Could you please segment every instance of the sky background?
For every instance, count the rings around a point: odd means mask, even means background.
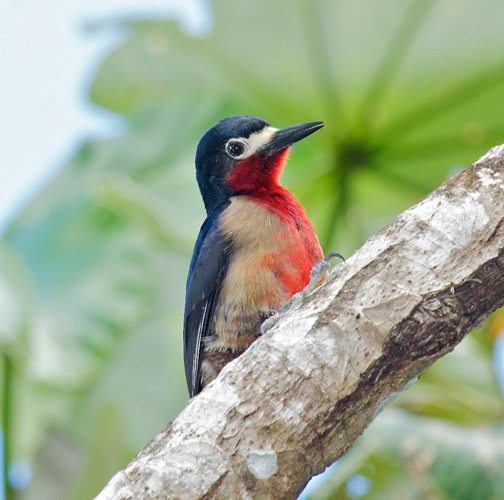
[[[83,138],[116,134],[121,130],[122,123],[117,117],[94,106],[87,100],[87,88],[97,66],[103,58],[121,39],[122,33],[117,29],[97,30],[89,29],[95,22],[112,17],[137,16],[178,17],[186,28],[198,32],[208,23],[208,15],[202,0],[54,0],[3,0],[0,12],[0,128],[0,231],[37,189],[44,185],[49,176],[71,157]]]

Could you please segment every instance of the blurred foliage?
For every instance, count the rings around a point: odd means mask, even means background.
[[[326,250],[336,250],[348,255],[378,228],[445,180],[452,172],[470,163],[504,137],[504,8],[499,0],[392,0],[349,2],[295,0],[281,2],[216,0],[212,3],[213,25],[209,33],[194,37],[169,20],[128,20],[119,22],[129,36],[101,63],[89,89],[92,102],[124,117],[129,129],[113,139],[85,141],[73,160],[34,198],[4,234],[0,254],[0,348],[15,364],[11,435],[13,458],[29,458],[35,465],[35,480],[26,497],[35,498],[88,498],[183,407],[187,399],[181,359],[181,321],[185,277],[192,245],[205,213],[194,180],[193,153],[200,135],[219,118],[232,114],[255,114],[278,126],[323,119],[327,128],[297,146],[283,179],[306,206]],[[423,378],[396,401],[402,412],[386,413],[339,464],[315,498],[345,498],[345,482],[357,472],[372,480],[368,498],[496,498],[504,490],[496,477],[504,474],[501,453],[478,459],[492,441],[501,442],[504,407],[491,367],[492,342],[485,331],[467,338],[457,350],[434,365]],[[118,22],[107,20],[95,29],[111,29]],[[75,461],[53,458],[76,454]]]
[[[378,418],[362,438],[358,440],[352,451],[340,460],[328,480],[310,497],[314,500],[330,498],[352,498],[352,490],[347,487],[349,479],[357,475],[368,478],[366,498],[391,499],[415,498],[471,500],[489,498],[501,498],[504,490],[504,435],[501,429],[482,427],[468,432],[467,428],[433,419],[415,416],[396,410],[389,410]]]

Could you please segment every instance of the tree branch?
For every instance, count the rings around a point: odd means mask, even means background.
[[[166,498],[294,498],[310,478],[345,453],[391,397],[414,380],[435,360],[453,349],[467,333],[504,302],[504,145],[493,149],[471,167],[456,176],[372,237],[344,264],[337,268],[321,286],[301,294],[279,318],[272,328],[240,357],[228,365],[214,382],[190,402],[177,419],[162,432],[122,471],[115,475],[98,497],[102,499]]]

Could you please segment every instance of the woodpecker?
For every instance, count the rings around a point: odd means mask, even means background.
[[[261,119],[253,116],[234,116],[223,119],[205,133],[198,144],[196,154],[196,177],[207,214],[196,241],[187,279],[184,321],[184,358],[186,378],[190,397],[194,396],[217,375],[226,364],[243,353],[260,334],[261,323],[273,314],[295,294],[309,284],[312,267],[324,257],[319,242],[303,207],[292,193],[280,184],[280,176],[288,158],[290,146],[321,128],[323,122],[310,122],[278,129]]]

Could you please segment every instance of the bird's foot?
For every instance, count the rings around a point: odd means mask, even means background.
[[[307,291],[311,291],[325,281],[337,265],[337,261],[341,261],[346,262],[344,258],[341,254],[337,253],[330,253],[315,264],[311,272],[310,277],[310,281],[305,290]]]

